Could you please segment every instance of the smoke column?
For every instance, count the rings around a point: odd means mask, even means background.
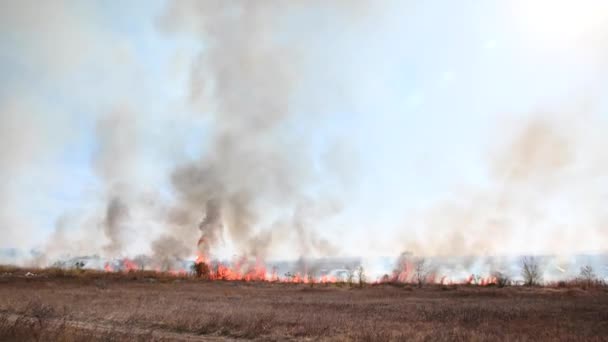
[[[583,25],[572,25],[572,32],[555,37],[526,2],[514,4],[421,5],[408,2],[334,1],[172,1],[144,8],[116,7],[104,11],[96,5],[59,1],[43,4],[28,0],[0,4],[0,81],[0,178],[1,248],[19,248],[42,265],[69,256],[99,254],[106,259],[150,255],[155,267],[168,269],[176,262],[202,254],[210,258],[292,259],[342,255],[413,255],[470,256],[470,266],[482,255],[563,254],[604,251],[608,245],[606,226],[606,114],[605,88],[608,27],[601,7],[580,6],[570,16],[588,19]]]

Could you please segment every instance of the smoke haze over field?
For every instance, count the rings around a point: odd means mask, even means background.
[[[454,4],[445,0],[416,4],[406,1],[155,1],[144,4],[54,1],[42,3],[27,1],[6,1],[0,5],[0,172],[0,217],[1,247],[34,250],[40,264],[68,255],[98,254],[110,258],[147,254],[163,265],[201,253],[227,259],[235,255],[261,259],[296,259],[301,257],[398,255],[405,249],[420,255],[568,254],[607,251],[608,156],[607,151],[608,105],[602,91],[608,88],[608,7],[600,1],[508,2]]]

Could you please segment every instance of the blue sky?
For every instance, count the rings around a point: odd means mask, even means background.
[[[286,125],[285,134],[308,142],[306,150],[293,152],[309,154],[321,164],[332,158],[327,170],[317,172],[318,180],[305,185],[310,192],[329,193],[342,203],[340,212],[318,225],[318,234],[341,245],[344,254],[392,255],[406,248],[430,248],[436,233],[427,216],[448,200],[464,201],[456,206],[467,207],[475,196],[496,198],[497,180],[488,173],[493,159],[527,123],[540,115],[566,128],[571,121],[600,132],[588,135],[573,149],[603,146],[602,129],[606,115],[608,32],[608,7],[603,1],[436,1],[412,3],[407,1],[359,2],[354,5],[313,5],[287,13],[286,45],[301,55],[303,70],[287,100],[294,116]],[[106,182],[118,172],[137,195],[171,199],[169,172],[174,166],[205,154],[217,123],[205,105],[191,105],[191,69],[206,43],[196,32],[164,32],[158,25],[169,4],[160,0],[123,3],[102,1],[3,2],[0,12],[0,122],[5,148],[0,150],[3,184],[0,199],[9,205],[0,214],[0,228],[5,232],[1,247],[42,247],[53,233],[59,217],[72,216],[68,229],[78,237],[99,236],[98,222],[105,202]],[[600,202],[586,192],[591,183],[566,188],[551,200],[539,196],[535,203],[561,202],[575,192],[593,202],[563,220],[566,237],[582,231],[578,249],[605,249],[605,231],[587,223]],[[123,138],[130,140],[119,170],[99,171],[96,167],[102,148],[97,133],[99,122],[117,111],[132,128]],[[507,246],[493,251],[503,254],[512,249],[532,250],[547,235],[556,235],[554,219],[546,219],[530,242],[517,228],[505,238]],[[123,253],[146,250],[150,237],[140,231],[162,232],[162,227],[147,228],[153,218],[135,213],[129,240],[133,243]],[[568,177],[576,179],[601,172],[600,156],[582,153]],[[600,199],[607,184],[600,178],[592,180]],[[538,249],[568,251],[560,241]],[[464,227],[462,236],[474,235],[476,230]],[[518,221],[517,210],[508,218]],[[290,250],[287,242],[278,250]],[[600,236],[600,243],[590,242]]]

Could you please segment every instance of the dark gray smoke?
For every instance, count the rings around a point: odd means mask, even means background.
[[[129,218],[129,211],[127,205],[118,197],[112,197],[110,200],[106,209],[105,219],[103,223],[103,229],[105,234],[109,240],[109,244],[105,246],[105,250],[111,255],[118,255],[124,248],[122,237],[122,235],[125,229],[124,224],[125,220]]]
[[[221,208],[220,204],[212,199],[211,199],[206,202],[205,212],[205,216],[202,222],[200,223],[199,228],[201,232],[201,237],[198,243],[199,251],[209,256],[211,246],[215,245],[221,241],[221,235],[223,227]]]
[[[189,256],[192,249],[190,246],[175,238],[170,236],[162,236],[154,241],[151,247],[152,251],[153,267],[158,268],[163,271],[174,269],[178,262]]]
[[[312,136],[312,131],[295,134],[290,126],[298,123],[304,129],[313,130],[323,122],[311,113],[300,113],[292,106],[294,97],[298,91],[298,83],[305,78],[307,53],[304,41],[298,41],[297,33],[301,26],[290,24],[289,18],[303,5],[271,1],[263,2],[180,1],[172,2],[167,13],[161,20],[162,28],[169,32],[190,34],[200,41],[202,46],[200,55],[193,63],[190,75],[190,101],[204,115],[208,115],[214,126],[206,150],[199,159],[176,168],[172,175],[172,182],[179,202],[176,211],[183,213],[178,218],[203,216],[198,226],[201,231],[199,249],[206,254],[227,235],[241,253],[250,253],[257,257],[265,257],[273,242],[294,240],[301,255],[330,253],[337,250],[329,242],[318,238],[313,225],[325,217],[315,217],[316,211],[334,212],[333,207],[320,209],[326,201],[306,192],[307,187],[315,181],[314,156],[309,155],[311,142],[306,139]],[[347,17],[353,14],[345,7],[330,5],[325,8],[342,9]],[[191,219],[180,223],[195,226]],[[317,125],[309,125],[310,120],[318,120]],[[301,210],[305,207],[315,207],[317,210]],[[314,2],[309,7],[315,8],[321,4]]]
[[[93,162],[94,168],[105,187],[105,192],[106,201],[104,217],[101,223],[102,230],[107,240],[104,250],[107,255],[117,257],[121,255],[128,241],[125,241],[130,216],[129,201],[133,201],[131,194],[131,184],[137,182],[136,167],[138,152],[137,129],[135,115],[129,108],[121,107],[112,110],[98,120],[96,130],[99,147]]]

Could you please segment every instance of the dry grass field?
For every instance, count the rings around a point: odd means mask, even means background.
[[[288,340],[373,341],[467,341],[498,340],[527,341],[552,340],[608,340],[608,292],[604,287],[582,288],[569,286],[536,288],[519,287],[427,286],[420,288],[407,285],[366,285],[362,287],[339,284],[315,285],[243,282],[202,281],[189,277],[178,278],[149,273],[113,274],[85,271],[81,273],[50,270],[26,276],[23,270],[0,270],[0,341],[212,341],[245,340],[283,341]]]

